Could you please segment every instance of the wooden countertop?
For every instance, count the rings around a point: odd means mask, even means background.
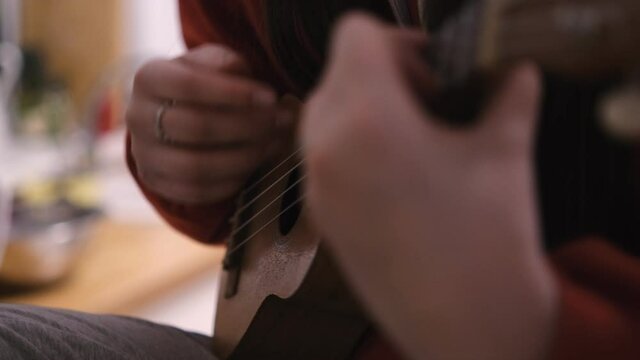
[[[223,248],[202,245],[181,235],[164,225],[142,225],[120,224],[104,220],[96,224],[92,232],[92,238],[87,247],[74,272],[65,280],[46,289],[25,294],[0,297],[0,302],[28,304],[58,308],[63,308],[96,313],[130,314],[137,308],[193,278],[218,266],[223,256]]]

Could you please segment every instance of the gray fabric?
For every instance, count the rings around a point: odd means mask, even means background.
[[[35,359],[58,360],[90,360],[94,359],[107,360],[216,360],[210,350],[211,337],[185,332],[175,328],[155,324],[138,319],[115,316],[104,316],[18,305],[0,305],[0,360],[28,360]]]

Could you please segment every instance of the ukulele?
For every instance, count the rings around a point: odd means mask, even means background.
[[[353,295],[330,254],[323,244],[320,232],[309,223],[304,205],[302,154],[296,151],[258,174],[239,196],[225,259],[215,324],[214,349],[217,355],[226,359],[302,359],[306,360],[349,359],[373,330],[367,315]],[[479,0],[466,2],[435,32],[427,60],[440,80],[438,91],[427,101],[429,108],[462,121],[482,105],[481,100],[464,106],[466,111],[458,112],[460,96],[472,91],[474,99],[482,99],[482,91],[474,92],[497,72],[515,61],[526,59],[537,62],[544,70],[579,79],[631,79],[640,64],[640,4],[637,0]],[[605,114],[630,122],[640,111],[638,101],[621,101],[619,95],[605,101]],[[635,113],[627,109],[634,106],[638,109]],[[429,11],[429,6],[423,6],[424,11]]]

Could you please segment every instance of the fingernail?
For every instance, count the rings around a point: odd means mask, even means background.
[[[269,91],[260,91],[253,94],[252,99],[253,104],[260,106],[270,106],[275,104],[277,99],[275,94],[273,92]]]

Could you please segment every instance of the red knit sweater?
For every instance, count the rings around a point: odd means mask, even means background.
[[[640,259],[627,255],[600,239],[593,238],[574,242],[549,255],[550,261],[556,272],[561,292],[561,305],[552,347],[549,359],[598,359],[635,360],[640,359]],[[180,6],[184,36],[189,47],[212,42],[226,45],[243,54],[250,63],[258,77],[283,92],[288,90],[286,77],[277,63],[270,49],[260,8],[263,0],[234,0],[230,1],[180,0]],[[159,212],[172,226],[193,238],[204,242],[215,243],[221,240],[227,232],[226,219],[232,210],[230,203],[195,206],[185,206],[169,202],[150,192],[140,185],[146,196]],[[357,358],[370,360],[379,359],[392,360],[400,357],[382,341],[374,340],[365,345]],[[135,178],[135,162],[127,150],[127,160]]]

